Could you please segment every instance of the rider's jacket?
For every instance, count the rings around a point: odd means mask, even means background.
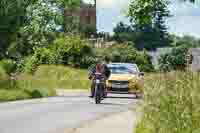
[[[111,73],[110,69],[108,68],[106,64],[98,63],[93,67],[92,68],[89,73],[89,78],[91,79],[94,74],[96,73],[100,73],[105,76],[106,80],[107,79],[110,77]]]

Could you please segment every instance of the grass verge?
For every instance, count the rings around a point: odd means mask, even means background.
[[[45,65],[41,65],[43,66],[39,66],[37,70],[34,74],[35,75],[27,74],[23,73],[18,75],[15,80],[10,80],[9,76],[8,76],[2,71],[0,71],[0,102],[9,101],[20,100],[32,98],[40,98],[44,97],[55,96],[56,94],[56,89],[67,89],[71,90],[84,89],[88,89],[90,85],[90,81],[87,78],[87,70],[77,69],[69,67],[63,66]]]

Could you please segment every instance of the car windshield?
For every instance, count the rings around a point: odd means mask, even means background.
[[[138,72],[136,67],[121,66],[120,66],[110,66],[109,69],[110,69],[112,74],[130,74],[137,73]]]

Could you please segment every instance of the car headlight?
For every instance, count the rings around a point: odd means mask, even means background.
[[[129,80],[129,83],[134,83],[134,85],[137,81],[138,80],[134,78],[134,79]]]
[[[132,88],[136,86],[137,82],[137,80],[136,79],[133,79],[129,80],[129,87]]]
[[[106,86],[109,87],[113,86],[112,85],[112,82],[108,80],[106,82]]]

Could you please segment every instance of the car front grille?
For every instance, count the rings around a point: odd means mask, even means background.
[[[126,85],[130,82],[126,81],[121,81],[113,80],[108,81],[113,84],[122,85]]]
[[[111,85],[112,86],[108,89],[111,91],[116,92],[114,91],[119,92],[128,92],[129,88],[128,87],[129,82],[127,81],[122,81],[110,80],[109,82]]]

